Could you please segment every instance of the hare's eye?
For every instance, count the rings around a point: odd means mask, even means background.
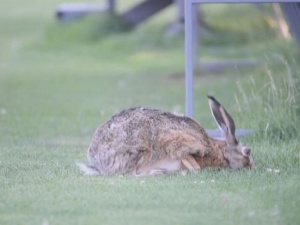
[[[243,155],[248,156],[250,156],[251,150],[250,148],[243,148],[242,151]]]

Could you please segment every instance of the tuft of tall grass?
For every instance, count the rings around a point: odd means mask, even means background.
[[[265,69],[263,78],[259,79],[252,77],[245,84],[237,83],[237,90],[235,97],[239,112],[245,118],[249,118],[253,127],[255,127],[256,138],[265,138],[271,141],[276,141],[296,137],[299,133],[298,123],[300,118],[300,101],[299,97],[300,91],[300,74],[295,61],[289,61],[281,56],[276,61],[275,65],[271,65],[267,64]],[[278,64],[283,65],[284,71],[278,71]]]

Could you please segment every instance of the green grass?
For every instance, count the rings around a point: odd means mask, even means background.
[[[208,74],[198,71],[195,80],[195,117],[206,128],[216,127],[207,106],[206,94],[211,94],[220,100],[235,118],[238,127],[251,127],[257,134],[241,141],[251,147],[258,168],[251,171],[237,171],[208,169],[196,174],[138,178],[130,176],[118,177],[84,177],[75,165],[74,161],[86,161],[86,150],[96,127],[121,109],[138,105],[160,108],[170,111],[184,112],[184,35],[169,38],[164,35],[165,28],[172,21],[175,9],[171,7],[138,28],[129,32],[116,20],[112,21],[105,15],[94,16],[69,24],[58,24],[52,16],[60,0],[32,0],[21,6],[18,0],[3,0],[1,5],[0,24],[0,224],[147,224],[300,224],[300,148],[298,126],[299,122],[299,66],[300,54],[295,44],[283,40],[277,32],[271,10],[267,7],[261,12],[250,5],[204,6],[205,17],[213,29],[204,33],[201,60],[219,60],[231,58],[256,58],[262,60],[262,67],[245,69],[233,68],[221,74]],[[120,11],[129,7],[120,1]]]

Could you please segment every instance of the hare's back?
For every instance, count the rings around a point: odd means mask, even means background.
[[[121,142],[127,143],[128,142],[132,143],[136,141],[145,141],[149,139],[153,140],[153,136],[156,136],[163,132],[174,130],[186,131],[188,133],[196,133],[201,134],[205,132],[203,128],[196,122],[190,118],[183,116],[177,115],[157,109],[138,107],[124,110],[117,114],[111,117],[108,121],[101,125],[100,125],[94,135],[95,142],[104,144],[110,142],[116,143]]]
[[[181,115],[177,115],[172,113],[157,109],[150,108],[136,107],[137,108],[132,108],[124,110],[119,113],[115,115],[108,121],[108,125],[118,125],[123,124],[121,125],[135,124],[139,127],[147,126],[147,124],[150,124],[152,129],[156,130],[157,129],[191,129],[197,131],[203,131],[203,129],[197,122],[190,118]]]

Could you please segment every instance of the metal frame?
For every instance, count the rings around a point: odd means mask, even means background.
[[[194,42],[198,39],[194,37],[198,35],[196,23],[195,18],[196,20],[196,15],[194,5],[197,4],[233,3],[291,3],[300,2],[300,0],[184,0],[185,8],[185,86],[186,116],[193,117],[193,113],[194,109],[193,104],[193,96],[194,92],[193,81],[193,74],[195,59],[194,55],[195,49]],[[197,46],[196,49],[197,51]]]

